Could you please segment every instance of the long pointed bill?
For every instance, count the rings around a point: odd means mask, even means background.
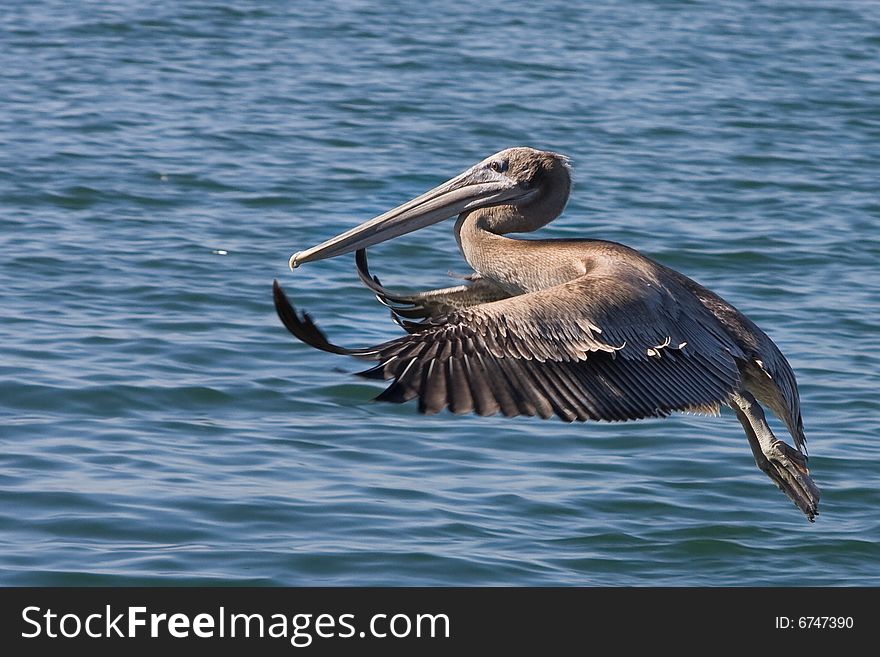
[[[314,247],[295,253],[289,260],[291,270],[304,263],[335,257],[368,247],[428,226],[448,218],[482,207],[501,204],[525,196],[528,192],[511,179],[486,167],[478,165],[449,181],[393,209]]]

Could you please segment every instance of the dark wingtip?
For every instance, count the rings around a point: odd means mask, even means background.
[[[409,297],[388,290],[383,287],[378,277],[371,274],[368,267],[367,255],[365,249],[360,249],[356,251],[355,258],[358,276],[366,287],[371,290],[384,305],[391,307],[388,302],[401,303],[414,305],[414,303]]]
[[[367,257],[365,249],[358,249],[355,254],[356,269],[359,277],[364,284],[375,293],[381,293],[381,286],[377,287],[377,285],[374,281],[369,271]]]
[[[387,402],[401,404],[409,401],[418,396],[417,391],[413,388],[401,384],[395,380],[393,383],[373,399],[373,401],[382,402]]]
[[[369,274],[367,262],[366,249],[358,249],[355,254],[355,259],[358,270],[368,276]]]
[[[375,294],[383,304],[387,305],[386,299],[394,300],[395,296],[383,288],[378,278],[370,273],[365,249],[358,249],[355,254],[357,273],[363,284]]]
[[[374,380],[386,380],[391,377],[385,376],[384,365],[381,364],[363,371],[353,373],[362,378]]]
[[[295,337],[308,345],[323,351],[345,355],[357,355],[358,351],[346,349],[329,343],[322,331],[315,324],[307,312],[303,312],[301,319],[281,287],[276,278],[273,282],[273,298],[276,311],[282,323]]]

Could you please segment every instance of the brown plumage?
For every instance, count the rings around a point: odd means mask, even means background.
[[[806,468],[805,444],[796,383],[790,367],[774,343],[754,324],[727,302],[688,278],[623,245],[599,240],[525,240],[506,237],[507,233],[535,230],[555,218],[564,208],[570,189],[570,166],[562,155],[517,147],[493,155],[447,183],[352,230],[291,258],[291,266],[355,251],[360,277],[407,333],[373,348],[347,349],[330,344],[305,313],[300,319],[276,281],[274,291],[276,308],[283,323],[297,338],[316,348],[378,362],[362,375],[392,382],[376,399],[400,403],[417,398],[420,412],[434,413],[446,408],[455,413],[556,416],[566,421],[604,420],[616,421],[665,416],[674,411],[716,413],[722,404],[733,408],[743,425],[758,466],[813,520],[820,495]],[[390,292],[369,272],[364,248],[457,214],[455,233],[463,255],[477,273],[464,285],[414,294]],[[757,401],[763,402],[786,423],[798,450],[774,438]]]

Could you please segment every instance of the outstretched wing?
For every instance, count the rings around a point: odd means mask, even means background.
[[[330,344],[307,315],[299,317],[276,281],[274,287],[275,306],[283,323],[297,338],[317,348],[379,362],[363,376],[393,381],[376,399],[401,402],[417,398],[420,412],[433,413],[447,407],[454,413],[557,416],[565,420],[624,420],[666,415],[674,411],[715,412],[741,381],[735,359],[743,357],[738,347],[696,299],[682,288],[671,289],[643,279],[640,271],[617,272],[612,276],[587,275],[555,287],[486,303],[453,309],[418,322],[401,320],[407,335],[367,349],[347,349]]]
[[[498,285],[478,274],[474,274],[466,279],[467,283],[461,285],[409,294],[394,292],[384,288],[378,278],[370,273],[367,261],[366,250],[362,249],[356,252],[356,262],[358,274],[362,281],[376,296],[379,301],[390,309],[394,318],[416,319],[442,316],[453,310],[507,298],[511,295]]]

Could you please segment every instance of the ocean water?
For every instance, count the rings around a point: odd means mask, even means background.
[[[880,330],[880,4],[871,1],[589,2],[356,2],[75,2],[5,2],[0,29],[0,584],[537,585],[880,585]],[[813,476],[823,492],[820,517],[811,525],[755,466],[741,427],[731,414],[612,424],[418,414],[414,406],[371,403],[381,387],[349,375],[362,365],[294,342],[275,317],[270,292],[274,277],[338,344],[367,345],[400,333],[357,278],[351,256],[287,270],[288,257],[425,190],[498,150],[515,144],[555,150],[572,156],[575,184],[567,210],[542,235],[609,239],[633,246],[715,290],[755,320],[782,347],[799,380]],[[371,267],[391,287],[416,290],[448,285],[447,271],[468,272],[446,222],[371,250]]]

